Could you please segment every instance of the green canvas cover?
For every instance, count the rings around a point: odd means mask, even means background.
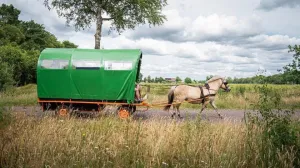
[[[46,48],[40,55],[37,67],[37,88],[38,98],[43,99],[62,99],[106,101],[123,101],[131,104],[134,100],[135,92],[134,94],[135,83],[138,79],[141,64],[142,54],[141,50],[135,49],[96,50],[94,49],[61,49]]]

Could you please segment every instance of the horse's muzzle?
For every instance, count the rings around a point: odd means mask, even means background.
[[[231,91],[230,87],[227,87],[225,90],[225,92],[230,92]]]

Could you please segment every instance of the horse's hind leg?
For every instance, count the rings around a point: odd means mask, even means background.
[[[200,112],[201,115],[202,113],[206,107],[209,102],[210,101],[204,101],[202,104],[202,108]]]
[[[179,108],[181,104],[177,104],[176,106],[177,112],[178,117],[181,118],[182,118],[180,114],[180,112]]]
[[[173,104],[173,112],[171,116],[173,119],[176,114],[176,106],[177,105]]]
[[[210,103],[220,118],[223,119],[223,116],[219,113],[214,101],[214,99],[213,99],[209,101],[211,102]]]

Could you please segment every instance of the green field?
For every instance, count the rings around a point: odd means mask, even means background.
[[[216,98],[216,104],[218,108],[223,109],[240,109],[251,108],[253,104],[257,102],[259,95],[258,91],[258,87],[263,85],[245,84],[230,84],[231,92],[225,92],[220,89]],[[271,90],[272,94],[277,94],[280,96],[282,103],[282,108],[293,108],[300,109],[300,85],[277,85],[269,84],[268,86]],[[167,102],[167,95],[169,90],[172,85],[162,84],[143,84],[143,93],[145,94],[150,86],[150,92],[148,93],[149,97],[149,101],[154,103],[159,102]],[[185,103],[181,106],[184,108],[198,108],[201,106]],[[211,108],[210,106],[207,107]],[[199,85],[194,85],[197,86]]]
[[[216,104],[219,109],[240,109],[251,108],[251,105],[256,103],[259,96],[258,91],[258,87],[263,85],[245,84],[230,84],[231,92],[227,93],[220,90],[216,98]],[[16,88],[11,89],[5,92],[0,93],[0,105],[5,106],[31,106],[37,104],[37,100],[36,85],[31,84],[22,87]],[[300,85],[275,85],[271,84],[267,87],[271,88],[272,92],[280,95],[282,103],[282,108],[293,108],[300,109]],[[167,95],[169,90],[172,85],[168,84],[142,84],[142,93],[143,95],[147,93],[148,86],[150,87],[150,91],[148,94],[148,103],[162,103],[167,102]],[[184,108],[200,108],[200,105],[194,105],[187,103],[183,103],[182,106]],[[209,105],[208,108],[212,108]],[[161,108],[160,106],[156,108]]]

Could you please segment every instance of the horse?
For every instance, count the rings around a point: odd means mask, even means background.
[[[173,110],[172,118],[176,115],[176,111],[179,118],[183,118],[180,116],[180,112],[179,108],[182,102],[186,101],[192,104],[198,104],[202,103],[202,108],[200,114],[202,113],[208,104],[209,103],[210,103],[218,115],[221,119],[223,118],[220,113],[219,113],[214,101],[219,89],[221,88],[222,89],[226,92],[230,92],[230,88],[225,78],[220,76],[214,76],[205,83],[205,86],[194,86],[184,85],[172,86],[169,91],[168,96],[168,103],[164,108],[165,111],[169,111],[170,108],[173,102],[175,102],[173,105]]]

